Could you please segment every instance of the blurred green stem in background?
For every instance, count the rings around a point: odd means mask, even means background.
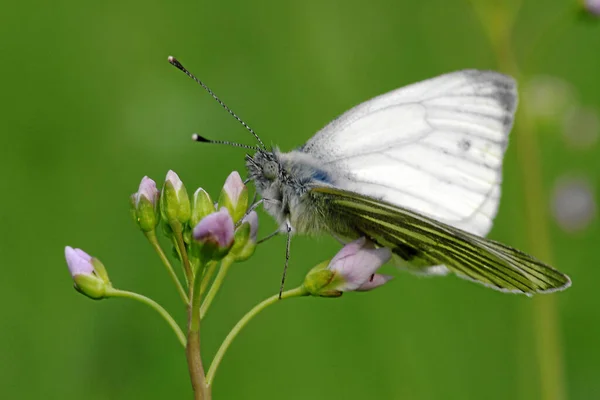
[[[520,104],[517,122],[512,135],[515,141],[525,197],[526,223],[530,252],[552,266],[552,255],[546,211],[547,205],[542,184],[541,159],[535,131],[535,123],[527,111],[527,104]],[[546,400],[565,400],[567,397],[561,349],[561,342],[555,295],[538,296],[533,299],[533,314],[535,341],[537,345],[537,361],[539,366],[541,399]],[[526,80],[522,74],[512,48],[511,35],[521,4],[520,0],[510,2],[489,4],[483,1],[471,0],[470,2],[488,35],[499,66],[500,70],[513,76],[520,84]],[[536,49],[529,49],[532,54]],[[534,40],[533,45],[540,44]]]
[[[172,266],[158,242],[155,231],[151,231],[149,232],[145,232],[145,235],[152,246],[159,256],[176,286],[179,294],[184,303],[184,304],[188,304],[189,300],[181,283],[174,270]]]
[[[159,313],[171,327],[179,340],[183,347],[186,347],[186,339],[184,334],[178,324],[174,320],[170,314],[161,306],[153,300],[145,296],[132,292],[121,290],[110,288],[112,289],[108,289],[106,293],[107,297],[117,297],[128,298],[136,300],[140,302],[148,305]]]
[[[278,302],[279,300],[279,292],[261,302],[244,315],[231,330],[221,345],[214,357],[206,376],[206,385],[210,387],[213,381],[218,367],[225,353],[235,338],[248,322],[267,307]],[[281,293],[281,300],[288,298],[304,296],[309,295],[302,285],[300,287],[286,291]]]

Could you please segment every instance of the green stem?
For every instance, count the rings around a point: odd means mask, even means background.
[[[230,257],[225,257],[222,261],[220,266],[219,271],[202,304],[200,308],[200,317],[202,320],[205,316],[210,306],[221,286],[226,276],[228,271],[234,260]]]
[[[201,280],[200,274],[197,275],[190,285],[189,296],[192,300],[188,307],[188,332],[187,339],[186,354],[192,387],[194,392],[195,400],[211,400],[211,395],[210,390],[206,382],[201,356],[200,335],[200,321],[199,308],[201,299],[200,295],[199,284]]]
[[[155,231],[151,231],[149,232],[145,232],[145,235],[152,246],[158,254],[160,258],[163,263],[176,286],[180,296],[182,300],[185,304],[189,304],[189,300],[181,283],[174,270],[172,266],[158,242]]]
[[[160,314],[163,318],[170,326],[176,335],[183,347],[186,347],[186,339],[184,334],[179,326],[168,312],[161,306],[153,300],[145,296],[132,292],[122,290],[114,289],[115,288],[107,290],[107,297],[117,297],[128,298],[133,299],[148,305]]]
[[[225,353],[235,338],[248,323],[253,318],[267,307],[278,302],[279,300],[279,293],[278,293],[264,300],[258,304],[242,317],[229,333],[218,350],[209,368],[206,378],[206,384],[210,387],[214,379],[217,369],[220,364]],[[281,294],[281,299],[304,296],[308,295],[303,286],[286,291]]]
[[[175,239],[175,243],[178,249],[182,262],[187,281],[190,285],[190,287],[193,286],[193,273],[183,238],[182,231],[180,230],[173,230],[173,236]]]
[[[207,267],[206,267],[204,275],[202,279],[199,296],[202,297],[206,291],[207,288],[216,270],[217,264],[217,262],[213,261],[211,261]]]
[[[547,263],[552,264],[552,254],[546,212],[546,207],[540,206],[546,203],[542,181],[541,158],[535,132],[535,122],[527,113],[526,105],[521,105],[518,122],[515,127],[513,136],[516,143],[518,161],[522,175],[526,217],[526,226],[529,245],[531,252]],[[541,400],[563,400],[567,398],[562,359],[561,346],[556,298],[553,296],[535,297],[533,301],[533,321],[538,363],[540,370]],[[523,77],[512,48],[510,29],[494,29],[482,18],[483,26],[487,30],[501,70],[514,76],[518,80],[522,81]]]

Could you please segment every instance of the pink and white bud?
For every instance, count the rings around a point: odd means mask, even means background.
[[[146,176],[144,176],[141,181],[137,192],[131,196],[132,215],[133,215],[135,221],[143,232],[149,232],[154,230],[158,223],[157,203],[160,195],[155,182]]]
[[[105,268],[101,262],[97,259],[92,257],[81,249],[74,249],[68,246],[65,249],[65,257],[67,262],[68,268],[74,282],[75,289],[81,293],[93,299],[101,299],[107,296],[107,291],[112,287]]]
[[[240,199],[242,193],[245,186],[238,172],[234,170],[228,177],[225,182],[223,189],[228,196],[233,205],[236,206]]]
[[[202,219],[193,229],[193,236],[195,240],[205,244],[209,243],[220,250],[227,249],[233,244],[235,227],[231,216],[226,208],[221,208],[220,211],[211,213]]]
[[[161,194],[160,205],[160,209],[163,221],[174,231],[182,231],[183,225],[187,224],[191,216],[191,207],[189,198],[185,186],[177,174],[173,170],[168,170]]]
[[[156,185],[155,181],[145,175],[141,180],[138,191],[134,194],[135,204],[136,208],[140,206],[140,202],[143,198],[147,200],[153,205],[151,206],[156,206],[159,196],[159,192]]]
[[[183,187],[183,183],[179,177],[178,174],[171,170],[169,170],[166,176],[165,182],[170,182],[170,183],[175,191],[175,192],[179,192],[182,188]]]
[[[229,211],[233,219],[236,224],[246,213],[248,202],[248,190],[237,171],[233,171],[226,180],[218,201],[219,207],[226,207]]]

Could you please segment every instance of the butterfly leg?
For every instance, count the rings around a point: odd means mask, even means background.
[[[265,237],[257,241],[257,245],[262,243],[266,241],[279,234],[280,232],[280,230],[278,229],[273,232]]]
[[[261,199],[255,202],[253,198],[253,201],[251,205],[246,211],[244,215],[236,224],[236,228],[241,225],[245,218],[261,204],[263,203],[264,199]]]
[[[279,299],[281,299],[282,294],[284,287],[285,280],[288,266],[290,255],[290,250],[292,231],[292,227],[290,222],[286,220],[287,237],[286,248],[286,252],[285,263],[281,282],[279,294]]]

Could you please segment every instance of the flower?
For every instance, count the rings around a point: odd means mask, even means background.
[[[65,249],[65,256],[69,270],[74,282],[76,290],[90,298],[95,299],[101,299],[106,297],[106,291],[112,287],[106,271],[103,265],[98,259],[94,258],[82,250],[66,246]]]
[[[586,11],[595,16],[600,16],[600,0],[584,0],[584,2],[583,6]]]
[[[237,171],[233,171],[226,180],[218,201],[219,207],[225,207],[229,210],[234,222],[238,222],[246,213],[248,202],[248,191]]]
[[[159,192],[154,181],[146,176],[144,176],[140,183],[138,191],[131,196],[132,204],[132,212],[136,222],[144,232],[153,231],[158,223],[158,217],[156,208],[159,196]]]
[[[203,218],[193,229],[193,235],[194,239],[202,243],[211,245],[220,250],[228,249],[233,244],[234,238],[234,225],[231,216],[226,208],[221,208],[219,212],[214,212]]]
[[[319,264],[308,273],[304,282],[304,286],[308,293],[315,296],[335,297],[340,296],[343,292],[354,291],[364,291],[371,290],[388,282],[393,277],[386,275],[377,274],[376,271],[391,258],[391,251],[386,248],[375,248],[374,244],[362,237],[345,245],[334,257],[331,261]]]

